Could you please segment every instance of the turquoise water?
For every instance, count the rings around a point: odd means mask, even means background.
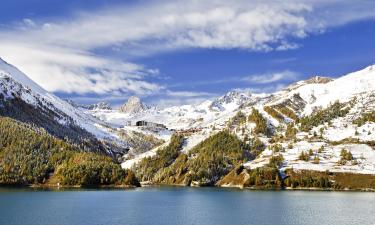
[[[0,188],[0,225],[119,225],[148,224],[163,225],[174,224],[178,225],[197,224],[219,224],[290,225],[316,225],[329,225],[333,224],[342,225],[375,225],[375,193],[346,192],[294,191],[255,191],[231,189],[205,188],[163,188],[142,188],[127,190],[83,190],[47,191],[28,189],[10,189]]]

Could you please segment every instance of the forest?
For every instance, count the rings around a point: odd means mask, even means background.
[[[0,117],[0,184],[5,185],[19,185],[48,184],[52,177],[56,183],[63,185],[78,186],[111,185],[120,185],[139,186],[139,183],[132,172],[123,170],[118,163],[114,162],[112,158],[100,153],[82,150],[78,147],[56,138],[50,135],[43,129],[28,124],[22,123],[6,117]]]

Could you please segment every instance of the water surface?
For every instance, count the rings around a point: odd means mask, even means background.
[[[257,191],[230,189],[208,188],[176,188],[158,187],[123,190],[78,190],[50,191],[30,189],[10,189],[0,188],[0,225],[119,225],[148,224],[163,225],[174,224],[178,225],[201,224],[212,224],[219,225],[223,224],[286,225],[329,225],[333,224],[342,225],[373,225],[375,220],[375,193],[355,192],[288,191]]]

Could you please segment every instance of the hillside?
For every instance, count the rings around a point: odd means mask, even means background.
[[[120,113],[115,110],[94,112],[94,115],[100,115],[102,119],[116,123],[123,120],[142,119],[150,121],[163,121],[166,125],[176,129],[180,133],[186,135],[180,153],[191,155],[195,148],[205,142],[211,136],[222,130],[227,130],[249,145],[249,150],[259,148],[258,156],[243,163],[243,167],[250,170],[267,167],[274,156],[282,159],[277,167],[282,180],[287,176],[285,171],[304,171],[331,172],[345,174],[375,174],[375,121],[374,117],[375,105],[375,72],[372,65],[360,71],[349,74],[336,79],[317,77],[295,83],[278,92],[270,94],[255,94],[235,92],[231,92],[215,100],[209,100],[197,105],[191,105],[168,108],[156,111],[149,111],[129,116]],[[130,168],[141,161],[143,157],[155,155],[155,151],[137,156],[135,160],[126,160],[123,164],[123,168]],[[352,156],[345,159],[345,152]]]
[[[0,185],[32,185],[73,186],[77,185],[82,186],[105,185],[137,185],[137,182],[131,172],[124,170],[109,157],[102,154],[95,153],[91,151],[83,151],[77,147],[56,138],[50,135],[43,129],[38,128],[4,117],[0,117]]]
[[[139,132],[129,130],[124,133],[123,131],[118,131],[116,126],[111,126],[106,122],[99,119],[86,112],[87,110],[106,109],[110,108],[104,103],[91,106],[85,109],[68,101],[63,100],[45,90],[35,83],[15,67],[0,59],[0,116],[4,116],[45,129],[49,134],[79,146],[83,149],[105,153],[113,157],[117,158],[128,152],[130,147],[136,148],[141,144],[137,142],[130,142],[128,137],[138,137]],[[150,149],[161,141],[156,140],[151,142],[146,139],[147,135],[142,135],[141,138],[145,139],[146,144],[142,146],[149,146],[146,150]]]
[[[333,186],[328,180],[356,175],[359,180],[372,178],[375,173],[375,75],[374,66],[333,79],[325,77],[315,77],[294,83],[278,92],[266,94],[256,94],[245,91],[232,91],[218,98],[204,101],[200,104],[176,106],[161,109],[149,106],[136,97],[132,97],[119,109],[112,109],[108,104],[103,103],[86,106],[63,100],[44,90],[13,66],[0,61],[0,116],[10,117],[14,121],[37,132],[42,132],[73,147],[73,151],[97,152],[110,156],[120,162],[123,169],[131,169],[141,181],[146,182],[180,185],[259,186],[266,187],[292,187],[294,181],[298,187],[317,187],[342,188],[348,185]],[[56,166],[46,167],[40,172],[16,179],[17,183],[26,179],[27,183],[40,182],[49,178],[44,174]],[[3,158],[8,154],[16,161],[21,160],[21,166],[29,165],[27,161],[18,158],[11,152],[3,151]],[[309,175],[314,182],[301,185],[301,176]],[[50,158],[37,158],[36,163],[49,161]],[[64,181],[70,185],[76,183],[75,178],[68,178],[74,181]],[[47,147],[47,155],[56,154]],[[25,157],[31,157],[32,151],[25,153]],[[365,187],[375,188],[368,183]],[[76,168],[68,171],[81,170]],[[349,184],[354,187],[359,184]]]

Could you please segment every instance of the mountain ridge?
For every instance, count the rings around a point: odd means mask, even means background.
[[[67,102],[48,92],[34,82],[23,73],[15,67],[2,60],[0,62],[0,98],[2,107],[0,107],[1,115],[11,117],[26,122],[30,122],[42,127],[54,135],[62,138],[66,138],[80,142],[85,143],[87,139],[99,146],[100,151],[104,151],[110,154],[127,149],[127,144],[116,137],[116,135],[105,128],[105,122],[99,120],[89,114],[87,114]]]
[[[230,186],[229,180],[238,173],[232,173],[236,164],[240,163],[239,173],[249,174],[244,177],[254,177],[250,173],[258,169],[265,169],[274,176],[278,174],[283,180],[285,174],[291,174],[296,171],[311,171],[322,172],[328,170],[337,173],[375,174],[375,70],[373,65],[332,80],[325,77],[313,77],[304,81],[300,81],[274,93],[258,94],[237,90],[229,92],[215,99],[192,105],[175,106],[159,109],[147,106],[138,97],[131,97],[122,109],[108,109],[105,104],[99,107],[81,107],[63,100],[41,88],[13,66],[0,61],[0,115],[11,117],[19,121],[36,125],[41,127],[54,136],[84,144],[88,141],[93,141],[90,146],[101,146],[99,151],[114,156],[122,162],[122,167],[126,169],[138,168],[137,166],[148,165],[156,171],[140,168],[134,171],[145,181],[162,181],[170,184],[215,185]],[[206,160],[209,156],[218,166],[205,172],[198,169],[197,157],[208,169],[210,165]],[[230,152],[220,148],[222,138],[234,143]],[[229,160],[240,148],[245,151],[238,160]],[[212,156],[206,149],[206,143],[212,149],[218,147]],[[172,173],[170,168],[178,168],[179,174]],[[198,156],[206,153],[205,157]]]

